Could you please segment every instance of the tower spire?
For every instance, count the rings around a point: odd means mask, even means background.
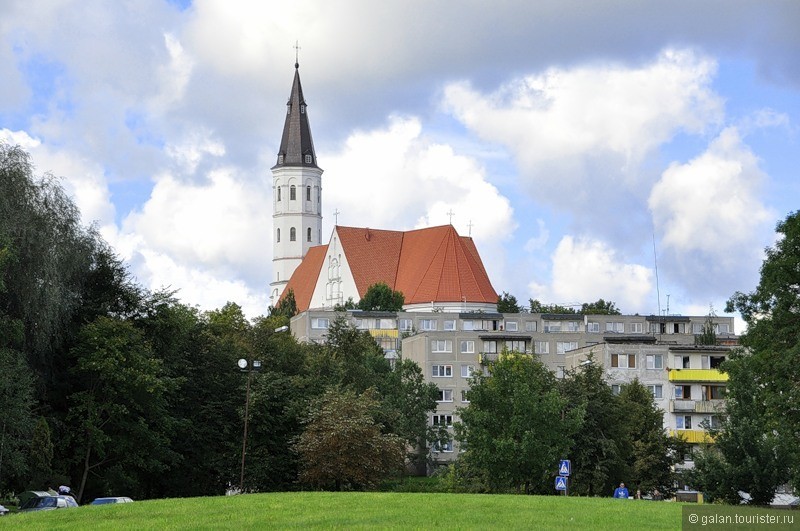
[[[275,167],[288,166],[296,166],[318,168],[309,121],[306,102],[304,98],[299,73],[299,63],[296,62],[294,79],[287,106],[287,112],[281,142]],[[296,43],[296,61],[298,60],[299,47]]]

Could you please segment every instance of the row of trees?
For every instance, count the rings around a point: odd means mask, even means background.
[[[663,493],[673,492],[676,477],[672,465],[682,460],[686,447],[682,440],[667,436],[663,429],[663,413],[655,404],[649,390],[637,381],[623,387],[620,395],[615,395],[604,379],[602,366],[591,362],[559,380],[535,357],[508,352],[483,372],[477,373],[467,394],[470,404],[460,412],[461,422],[456,424],[456,435],[465,450],[449,471],[448,478],[453,489],[484,492],[516,492],[552,494],[559,459],[569,458],[573,464],[570,492],[590,496],[609,496],[620,480],[634,485],[646,492],[658,489]]]
[[[0,145],[0,394],[0,493],[69,483],[80,499],[120,493],[141,498],[219,494],[239,485],[246,377],[237,369],[237,359],[261,360],[263,371],[252,374],[245,490],[283,490],[306,486],[326,488],[364,488],[402,467],[407,448],[426,445],[428,413],[435,407],[436,387],[425,383],[419,367],[403,361],[393,370],[373,340],[339,320],[333,321],[325,345],[299,345],[290,334],[276,332],[295,311],[291,296],[267,316],[249,321],[235,303],[207,313],[183,303],[171,292],[150,292],[135,283],[125,267],[93,229],[81,226],[77,209],[53,177],[35,178],[29,156],[17,147]],[[362,446],[357,456],[341,442],[319,440],[323,433],[348,433],[351,421],[359,425],[352,430],[367,447],[386,450],[371,460]],[[333,476],[317,469],[337,462],[340,470],[368,469],[366,474]]]
[[[507,292],[503,292],[498,296],[497,307],[499,312],[504,313],[538,313],[567,314],[606,315],[621,315],[621,311],[618,309],[613,301],[606,301],[602,298],[592,303],[583,303],[579,305],[572,306],[572,305],[567,306],[555,303],[543,303],[536,299],[529,299],[529,304],[527,307],[520,305],[516,297]]]

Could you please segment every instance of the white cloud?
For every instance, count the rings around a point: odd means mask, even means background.
[[[566,236],[561,239],[552,256],[552,281],[550,285],[534,282],[528,285],[533,298],[546,302],[557,302],[563,304],[575,304],[594,301],[601,298],[614,301],[619,308],[628,313],[652,311],[656,303],[647,299],[651,294],[653,287],[653,274],[651,270],[641,265],[626,262],[617,255],[616,251],[603,242],[587,238],[576,238],[572,236]]]
[[[502,245],[509,240],[516,226],[510,201],[488,182],[484,169],[472,158],[456,154],[450,146],[437,143],[423,136],[419,118],[391,117],[386,128],[351,134],[342,151],[336,154],[320,154],[320,164],[326,169],[323,176],[325,225],[333,225],[333,209],[341,211],[338,219],[339,225],[364,226],[395,230],[401,230],[446,224],[450,222],[448,212],[453,211],[452,223],[461,235],[472,235],[492,278],[502,276],[504,266]]]
[[[732,280],[741,280],[744,275],[751,276],[761,258],[761,248],[775,215],[759,201],[759,191],[765,176],[758,166],[758,159],[742,141],[737,128],[729,127],[722,131],[703,154],[684,164],[673,163],[663,174],[660,181],[653,187],[648,203],[657,232],[661,235],[661,245],[672,258],[671,268],[675,277],[690,273],[694,278],[688,280],[689,285],[703,293],[721,283],[729,287]]]
[[[615,219],[604,219],[632,197],[641,196],[648,189],[650,173],[642,171],[642,163],[678,132],[699,133],[722,118],[722,102],[709,86],[717,67],[714,61],[685,50],[665,50],[651,63],[634,67],[617,64],[590,64],[569,69],[551,68],[541,74],[516,79],[490,94],[479,93],[466,83],[454,83],[445,88],[444,105],[467,127],[486,141],[503,144],[511,150],[521,169],[521,179],[528,182],[528,190],[538,200],[570,211],[589,220],[586,226],[594,226],[601,218],[607,225]]]

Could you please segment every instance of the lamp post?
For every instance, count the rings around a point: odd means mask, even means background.
[[[261,361],[257,360],[249,361],[243,358],[237,361],[240,370],[247,372],[246,394],[244,416],[244,426],[242,446],[242,454],[240,478],[240,493],[244,493],[244,479],[247,441],[249,413],[250,390],[252,375],[252,371],[257,371],[261,369]]]

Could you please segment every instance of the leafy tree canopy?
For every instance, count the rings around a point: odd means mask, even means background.
[[[621,311],[617,309],[613,301],[606,301],[602,298],[592,303],[582,303],[580,313],[588,315],[621,315]]]
[[[497,307],[498,312],[503,313],[520,313],[523,309],[518,303],[516,297],[512,295],[507,292],[503,292],[502,294],[498,296]]]
[[[404,297],[402,292],[392,290],[386,283],[380,282],[370,286],[362,299],[358,302],[358,309],[367,311],[371,310],[376,311],[398,311],[402,310],[404,303]]]

